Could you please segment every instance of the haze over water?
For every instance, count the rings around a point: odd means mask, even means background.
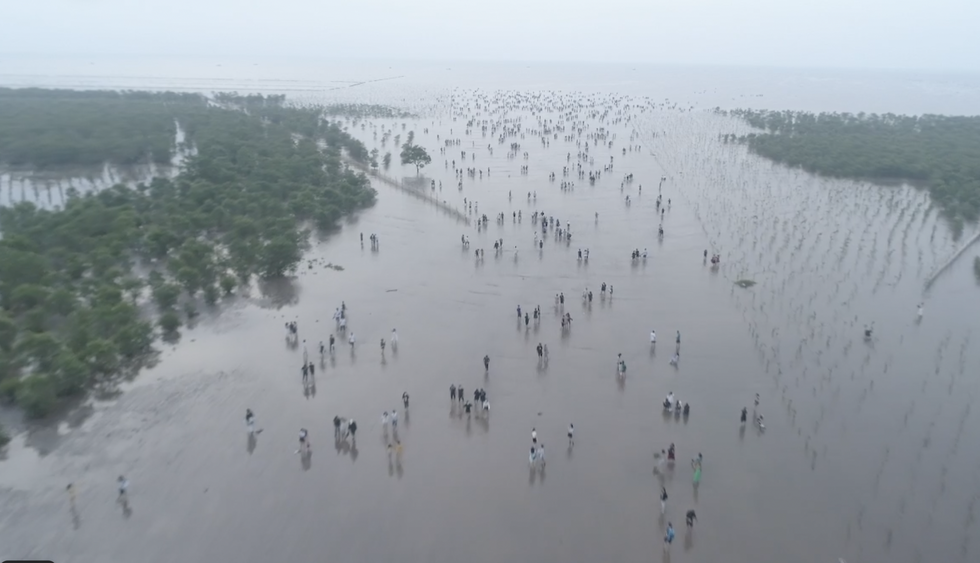
[[[434,159],[421,173],[443,187],[429,193],[458,209],[474,199],[491,221],[483,232],[381,182],[377,205],[347,220],[337,233],[316,242],[294,282],[275,284],[206,317],[117,398],[86,406],[59,427],[17,435],[0,467],[0,556],[52,558],[56,561],[317,558],[335,561],[720,561],[976,561],[980,548],[975,521],[980,487],[980,447],[970,438],[980,359],[975,333],[980,302],[969,262],[976,247],[925,291],[925,280],[977,229],[969,225],[957,241],[922,190],[819,178],[781,167],[718,140],[718,134],[748,131],[743,123],[705,111],[716,106],[823,111],[976,114],[980,109],[980,78],[962,75],[555,65],[373,64],[161,61],[149,66],[118,60],[94,61],[89,72],[63,62],[0,64],[0,85],[285,93],[300,102],[387,103],[422,114],[418,120],[348,120],[352,134],[396,159],[388,176],[414,178],[414,167],[397,165],[398,146],[374,140],[374,128],[414,133]],[[316,396],[304,397],[298,368],[302,353],[283,344],[283,321],[296,319],[312,353],[334,328],[330,316],[343,299],[359,342],[353,356],[343,344],[318,372]],[[519,120],[525,133],[571,112],[568,129],[543,147],[539,133],[505,138],[465,131],[466,119]],[[561,168],[576,165],[577,141],[563,141],[573,120],[584,122],[583,136],[605,127],[614,146],[590,143],[588,171],[615,163],[594,185]],[[402,390],[413,397],[399,435],[406,449],[399,463],[388,463],[380,412],[399,407]],[[447,387],[486,388],[493,409],[488,421],[450,410]],[[665,520],[660,517],[653,452],[676,443],[678,464],[664,479],[670,497]],[[573,225],[570,245],[546,235],[543,251],[533,250],[535,209]],[[357,451],[330,448],[330,421],[335,414],[355,417],[360,425]],[[546,473],[529,472],[526,460],[532,426],[549,449]],[[740,428],[737,416],[757,392],[768,429]],[[662,416],[660,402],[669,390],[693,406],[689,419]],[[115,475],[130,477],[132,514],[125,518],[113,502]],[[315,453],[308,468],[292,453],[297,429],[310,428]],[[240,422],[246,405],[255,410],[262,432],[251,452]],[[575,326],[562,337],[552,296],[563,291]],[[458,191],[451,160],[463,167],[491,168],[491,177],[466,178]],[[544,310],[539,326],[515,323],[516,305]],[[655,200],[664,175],[665,237],[658,242]],[[75,530],[63,486],[72,480],[80,488]],[[661,540],[667,519],[679,532],[669,558],[662,555]],[[703,479],[695,491],[688,461],[700,451],[705,457]],[[378,343],[396,326],[400,348],[381,357]],[[668,365],[675,329],[684,335],[679,368]],[[625,383],[616,381],[614,362],[621,351],[629,366]],[[380,235],[379,252],[359,244],[359,233]],[[717,270],[702,262],[704,248],[723,257]],[[696,530],[684,532],[683,513],[697,509]],[[534,345],[549,344],[551,362],[539,364]],[[565,450],[567,423],[576,423],[576,446]],[[603,281],[616,287],[612,299],[598,297]],[[646,261],[630,261],[633,248],[649,250]],[[654,354],[647,341],[651,328],[661,337]],[[580,299],[586,286],[596,294],[590,307]],[[576,260],[579,247],[592,251],[588,264]],[[506,251],[494,257],[492,240],[500,238]],[[758,284],[745,290],[733,284],[743,277]],[[862,328],[874,322],[874,337],[865,342]],[[509,143],[520,143],[517,158],[507,158]],[[446,137],[462,141],[438,154]],[[479,359],[493,358],[488,378]]]

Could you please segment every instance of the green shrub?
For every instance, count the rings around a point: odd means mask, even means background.
[[[20,386],[20,380],[15,377],[11,377],[0,381],[0,400],[10,403],[16,402],[17,397],[17,393]]]
[[[51,413],[57,404],[56,385],[52,379],[43,375],[32,375],[23,380],[17,392],[17,402],[24,411],[29,418],[41,418]]]
[[[179,316],[176,312],[171,310],[164,313],[159,320],[159,324],[164,333],[172,333],[178,329],[181,325],[181,321]]]

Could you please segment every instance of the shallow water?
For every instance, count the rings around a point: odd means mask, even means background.
[[[434,158],[423,174],[444,184],[434,193],[459,209],[465,197],[491,218],[483,231],[450,219],[438,208],[379,183],[379,203],[315,245],[295,281],[266,287],[201,320],[114,401],[97,402],[68,419],[70,423],[17,436],[0,466],[0,557],[47,557],[59,561],[214,558],[219,560],[325,556],[332,561],[609,561],[661,560],[661,538],[667,519],[678,531],[671,561],[974,561],[980,451],[966,431],[977,426],[972,408],[980,349],[971,343],[979,301],[968,260],[960,261],[924,294],[924,279],[959,246],[922,191],[821,180],[717,143],[717,135],[743,126],[706,112],[653,108],[603,126],[617,134],[613,147],[589,149],[600,169],[613,154],[616,165],[592,186],[578,178],[563,192],[561,168],[579,149],[560,135],[544,148],[536,135],[497,140],[462,133],[476,109],[473,91],[433,94],[428,115],[401,132],[402,120],[371,120],[353,130],[373,149],[372,126],[394,127],[403,138],[410,128]],[[316,396],[304,397],[298,368],[302,352],[286,346],[282,324],[296,318],[311,354],[332,329],[332,310],[343,300],[350,309],[350,327],[358,337],[354,355],[342,341],[317,372]],[[447,387],[486,388],[492,413],[487,421],[451,410]],[[402,390],[412,394],[410,413],[401,413],[399,436],[405,449],[399,461],[386,456],[380,412],[399,407]],[[542,252],[532,250],[534,209],[572,223],[573,242],[560,243],[549,232]],[[676,467],[664,477],[669,496],[666,520],[660,517],[653,453],[673,442],[678,450]],[[330,421],[335,414],[353,416],[360,424],[356,450],[331,448]],[[444,162],[478,146],[467,166],[490,167],[492,176],[465,180],[462,193]],[[545,472],[529,472],[526,461],[531,427],[548,447]],[[659,403],[669,390],[693,407],[688,420],[662,416]],[[768,427],[764,433],[737,424],[757,392]],[[663,218],[665,238],[658,242],[654,215],[658,178],[672,203]],[[122,472],[132,481],[128,516],[115,503],[114,478]],[[314,452],[308,465],[294,454],[296,430],[310,428]],[[263,430],[252,449],[242,428],[242,410],[252,407]],[[540,305],[545,315],[528,328],[515,320],[517,307]],[[553,302],[557,291],[575,321],[563,337]],[[706,457],[700,487],[695,491],[688,460],[701,452]],[[509,108],[506,117],[536,129],[536,118],[526,109]],[[399,347],[382,356],[377,342],[398,327]],[[670,366],[674,330],[683,332],[682,362]],[[683,512],[696,507],[699,521],[693,534],[683,530]],[[450,127],[463,144],[438,155]],[[519,142],[530,157],[507,159],[507,143]],[[380,250],[359,243],[359,233],[380,235]],[[548,365],[539,363],[534,348],[539,341],[551,349]],[[74,515],[64,484],[74,481],[79,491]],[[722,266],[703,264],[702,251],[722,253]],[[614,364],[622,352],[629,374],[617,382]],[[576,423],[576,447],[567,450],[565,428]],[[632,248],[650,250],[647,261],[630,262]],[[643,150],[621,154],[634,132]],[[414,168],[394,166],[389,175],[415,176]],[[602,281],[614,285],[614,297],[599,298]],[[494,257],[492,240],[503,237],[506,251]],[[588,264],[575,259],[578,247],[591,251]],[[875,322],[871,341],[861,338],[863,325]],[[656,328],[660,343],[652,352],[647,335]],[[745,277],[758,283],[740,290],[732,282]],[[505,117],[484,105],[482,120]],[[611,97],[594,98],[597,108],[612,107]],[[595,295],[590,307],[580,295],[587,286]],[[577,117],[595,131],[599,117]],[[916,303],[925,302],[925,317],[916,321]],[[472,257],[475,248],[487,249],[482,263]],[[568,95],[566,108],[586,98]]]

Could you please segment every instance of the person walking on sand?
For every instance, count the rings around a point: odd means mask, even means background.
[[[574,444],[574,425],[570,422],[567,434],[569,447],[572,447]]]
[[[662,491],[660,496],[661,506],[661,514],[665,514],[666,503],[668,498],[668,495],[666,490],[665,487],[662,487]]]
[[[456,398],[457,391],[456,387],[453,383],[450,387],[450,394],[451,402],[455,402]]]
[[[532,435],[532,441],[536,441],[537,437],[536,428],[532,428],[531,437]]]
[[[351,333],[348,340],[349,340],[350,347],[352,352],[353,352],[356,340],[354,332],[351,332]]]
[[[650,342],[651,346],[656,344],[656,334],[655,330],[651,330],[650,335]]]
[[[543,469],[546,463],[544,446],[543,442],[538,445],[538,459]]]
[[[299,441],[300,447],[294,452],[298,454],[302,451],[304,451],[308,454],[311,450],[311,444],[308,438],[308,432],[305,428],[301,428],[299,432]]]
[[[686,523],[688,528],[693,528],[694,523],[697,518],[695,511],[693,509],[689,509],[686,514]]]
[[[254,434],[255,432],[254,424],[255,420],[254,413],[247,407],[245,418],[246,426],[249,434]]]
[[[129,485],[129,481],[122,475],[120,475],[117,480],[118,490],[118,497],[122,499],[126,497]]]
[[[485,355],[483,359],[483,362],[485,366],[485,371],[487,371],[488,373],[490,360],[489,355]]]
[[[668,526],[666,532],[664,540],[664,550],[669,551],[671,543],[674,539],[675,535],[675,531],[674,530],[671,522],[668,522]]]
[[[73,483],[69,483],[66,488],[67,492],[69,496],[70,506],[74,507],[76,499],[76,489]]]
[[[747,408],[743,406],[742,412],[741,410],[740,423],[744,426],[747,420]]]

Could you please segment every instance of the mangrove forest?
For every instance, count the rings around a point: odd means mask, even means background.
[[[366,177],[343,164],[344,156],[366,164],[369,154],[363,145],[326,117],[324,107],[290,107],[282,97],[126,92],[31,90],[0,90],[0,164],[52,170],[81,164],[165,162],[175,153],[175,128],[180,126],[193,149],[177,175],[81,194],[72,188],[63,207],[47,209],[26,201],[0,209],[0,401],[16,402],[30,416],[44,416],[66,398],[78,397],[94,387],[108,387],[140,367],[158,336],[174,336],[184,319],[195,314],[195,307],[213,305],[259,278],[275,278],[295,271],[311,230],[330,230],[343,215],[373,204],[376,195]]]
[[[935,204],[954,222],[975,222],[980,216],[980,117],[927,115],[915,116],[864,114],[740,110],[732,113],[762,131],[742,136],[723,135],[724,142],[745,142],[753,152],[775,161],[822,175],[879,181],[904,181],[927,187]]]

